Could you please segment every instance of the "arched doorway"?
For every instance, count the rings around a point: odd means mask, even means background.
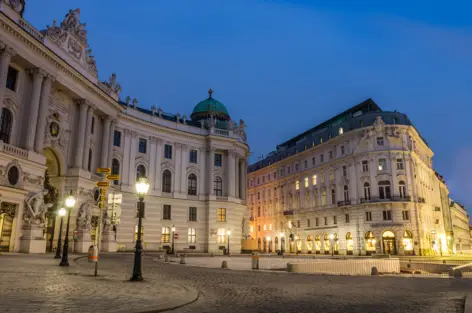
[[[259,238],[257,240],[258,244],[258,248],[257,246],[258,251],[261,251],[261,239]]]
[[[316,254],[320,254],[321,248],[321,244],[320,235],[316,235],[315,238],[315,252]]]
[[[328,255],[329,253],[330,255],[330,251],[331,247],[329,238],[328,234],[324,234],[324,254]]]
[[[53,203],[53,206],[49,208],[46,214],[46,251],[49,252],[53,251],[53,247],[55,243],[54,237],[55,233],[57,214],[60,204],[59,195],[57,187],[55,187],[59,185],[59,180],[63,169],[61,166],[61,162],[56,153],[50,148],[44,148],[43,153],[46,158],[46,164],[47,168],[45,174],[44,189],[48,190],[48,194],[44,197],[46,203]]]
[[[313,240],[311,235],[308,235],[307,238],[307,248],[308,254],[311,254],[313,249]]]
[[[365,243],[366,255],[371,255],[376,252],[376,240],[374,235],[371,230],[365,233]]]
[[[267,252],[267,241],[265,237],[263,240],[263,251],[266,252]]]
[[[13,251],[14,246],[14,242],[12,237],[13,227],[13,222],[15,214],[16,209],[16,205],[5,202],[2,202],[0,206],[0,252],[6,252]]]
[[[285,237],[282,236],[281,239],[281,251],[284,252],[285,250]]]
[[[295,253],[295,248],[294,235],[292,234],[290,234],[289,239],[289,245],[290,253]]]
[[[352,236],[350,232],[349,231],[346,235],[346,254],[349,255],[353,255],[353,241]]]
[[[301,253],[302,251],[302,240],[300,236],[301,235],[299,235],[295,237],[296,239],[297,253]]]
[[[382,240],[383,252],[385,254],[395,255],[396,253],[396,245],[395,236],[393,232],[389,231],[385,231],[382,236]]]
[[[403,236],[403,246],[404,254],[407,255],[413,255],[413,237],[412,233],[408,230],[405,230]]]
[[[275,237],[274,242],[274,248],[277,253],[278,247],[278,237]]]
[[[339,239],[337,234],[335,233],[333,237],[333,246],[334,254],[337,255],[339,254]]]

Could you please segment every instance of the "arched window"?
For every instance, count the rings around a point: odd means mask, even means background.
[[[170,193],[171,191],[171,186],[172,176],[170,170],[164,170],[163,174],[162,175],[162,192]]]
[[[349,231],[346,235],[346,240],[352,240],[352,236],[350,232]]]
[[[191,173],[188,177],[188,195],[196,195],[197,193],[197,177],[195,174]]]
[[[0,140],[8,144],[10,143],[10,138],[12,126],[12,120],[13,120],[11,111],[7,108],[3,108],[2,111],[0,125]]]
[[[114,175],[119,175],[120,173],[120,162],[115,158],[112,159],[112,163],[111,174]],[[116,180],[113,183],[118,186],[119,182],[120,181]]]
[[[138,165],[136,175],[136,180],[140,179],[138,178],[146,177],[146,169],[144,165]]]
[[[367,182],[365,182],[364,185],[364,200],[369,200],[371,199],[370,184]]]
[[[331,194],[331,198],[332,202],[330,203],[335,204],[336,202],[336,193],[335,189],[332,189]]]
[[[388,181],[380,181],[379,184],[379,198],[382,199],[390,199],[391,197],[390,186],[390,182]]]
[[[216,196],[222,196],[222,192],[223,188],[222,183],[222,178],[218,176],[215,176],[214,185],[214,192]]]
[[[88,169],[89,173],[91,171],[92,161],[92,149],[89,150],[88,161]]]
[[[406,198],[406,186],[404,181],[400,181],[399,184],[399,194],[401,198]]]
[[[344,201],[349,201],[349,190],[347,185],[345,185],[344,188]]]

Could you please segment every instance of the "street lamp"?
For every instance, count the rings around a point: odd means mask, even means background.
[[[281,232],[280,234],[281,240],[281,254],[285,253],[284,252],[284,244],[285,242],[284,237],[284,233]]]
[[[66,199],[66,206],[68,210],[67,215],[67,220],[66,231],[63,250],[61,262],[60,262],[59,266],[69,266],[68,258],[69,240],[68,234],[69,234],[70,219],[70,215],[71,211],[74,207],[76,202],[76,200],[72,194],[72,189],[69,196]]]
[[[60,259],[61,257],[61,253],[62,237],[61,239],[62,233],[63,219],[66,214],[66,210],[65,208],[61,208],[60,210],[59,208],[58,215],[61,217],[60,224],[58,239],[58,240],[55,257],[56,259]]]
[[[171,231],[172,229],[172,249],[171,254],[174,254],[174,237],[176,229],[174,225],[173,224]]]
[[[133,272],[132,276],[129,281],[141,281],[143,280],[141,268],[142,262],[142,247],[141,238],[142,220],[144,209],[144,197],[148,192],[150,186],[148,180],[144,177],[140,177],[135,186],[137,195],[139,200],[138,205],[138,230],[136,243],[135,248],[135,254]]]
[[[270,255],[271,249],[271,237],[270,236],[266,236],[268,237],[266,238],[268,243],[268,251]]]
[[[230,255],[230,238],[231,232],[229,229],[227,232],[228,241],[227,246],[227,253],[229,257]]]
[[[335,235],[331,234],[330,233],[329,238],[331,242],[332,257],[333,255],[334,257],[334,236]]]

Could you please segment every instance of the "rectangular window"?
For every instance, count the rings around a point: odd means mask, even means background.
[[[194,228],[188,228],[188,243],[196,243],[196,229]]]
[[[329,158],[330,160],[333,159],[333,151],[329,151]]]
[[[226,243],[226,234],[225,229],[221,228],[220,227],[217,231],[217,242],[218,244],[222,244]]]
[[[363,160],[362,163],[362,171],[364,172],[368,172],[369,170],[368,162],[367,160]]]
[[[384,138],[382,137],[377,137],[377,145],[379,146],[383,146],[384,144]]]
[[[263,226],[263,230],[266,231],[267,230],[267,226],[265,223]]]
[[[315,218],[315,226],[319,226],[319,218]]]
[[[299,190],[300,186],[300,183],[297,179],[296,184],[296,190]]]
[[[91,134],[94,134],[95,118],[95,117],[92,116],[91,125]]]
[[[189,155],[189,162],[192,163],[196,164],[197,162],[197,150],[190,150]]]
[[[304,183],[305,188],[308,188],[309,186],[309,179],[310,178],[306,177],[305,176]]]
[[[304,162],[305,168],[305,169],[308,168],[308,163],[306,159]]]
[[[330,170],[330,180],[334,180],[335,179],[334,170]]]
[[[287,168],[287,174],[290,174],[291,172],[291,168],[289,165]]]
[[[147,149],[147,140],[145,139],[140,138],[139,141],[139,152],[145,154]]]
[[[222,165],[222,154],[218,153],[215,153],[214,158],[214,166],[219,167],[223,166]]]
[[[312,183],[313,185],[317,185],[317,175],[316,174],[312,176]]]
[[[349,214],[345,214],[345,223],[349,223],[350,222],[350,218]]]
[[[12,67],[8,67],[7,78],[5,87],[13,91],[16,91],[17,85],[18,70]]]
[[[409,211],[405,210],[401,212],[403,213],[402,214],[403,220],[410,220],[409,215]]]
[[[197,208],[195,207],[189,207],[189,221],[197,221]]]
[[[164,151],[164,157],[167,159],[172,159],[172,145],[165,144]]]
[[[226,208],[218,208],[217,215],[217,222],[226,222]]]
[[[343,173],[343,177],[347,177],[347,167],[345,166],[342,167]]]
[[[170,241],[170,228],[168,227],[163,227],[162,229],[162,233],[161,242],[164,243],[169,243]]]
[[[379,162],[378,169],[379,171],[383,171],[387,170],[387,162],[385,158],[382,158],[377,161]]]
[[[164,205],[163,208],[163,219],[166,220],[171,220],[171,205]]]
[[[316,160],[314,156],[312,159],[312,165],[314,166],[316,164]]]
[[[328,218],[326,217],[324,217],[324,224],[327,225],[328,225]]]
[[[311,224],[310,219],[307,219],[307,227],[311,227]]]
[[[343,145],[341,147],[341,154],[344,155],[345,153],[345,149]]]
[[[275,171],[273,174],[274,180],[277,179],[277,174]]]
[[[337,216],[333,216],[333,224],[337,224]]]
[[[322,171],[320,175],[320,180],[321,184],[323,184],[325,180],[324,174]]]
[[[323,163],[324,161],[324,156],[322,153],[320,156],[320,162]]]
[[[370,211],[366,212],[365,211],[366,217],[366,221],[372,221],[372,215]]]
[[[116,130],[114,132],[114,146],[119,147],[121,146],[121,132]]]
[[[383,220],[392,220],[391,210],[384,210],[383,213]]]
[[[295,171],[298,171],[299,169],[299,165],[297,164],[295,164]]]
[[[404,168],[403,159],[397,159],[397,170],[403,170]]]
[[[262,177],[262,182],[265,183],[265,176]]]
[[[260,192],[258,192],[257,195],[257,199],[260,200]]]

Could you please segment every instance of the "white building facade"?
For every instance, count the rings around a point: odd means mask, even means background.
[[[240,251],[243,224],[247,213],[246,194],[248,148],[243,120],[238,123],[232,121],[224,105],[213,98],[211,89],[207,98],[196,105],[190,118],[179,114],[168,114],[153,106],[151,110],[139,108],[135,99],[118,100],[121,89],[114,74],[106,81],[99,81],[96,62],[88,45],[85,25],[80,20],[80,10],[70,10],[60,24],[55,22],[40,32],[23,19],[24,1],[0,0],[0,102],[1,106],[0,145],[0,168],[2,179],[0,183],[0,247],[1,251],[42,252],[54,250],[57,244],[59,220],[55,213],[64,203],[64,199],[71,191],[78,201],[71,213],[71,248],[78,252],[85,252],[95,239],[99,216],[103,216],[106,223],[103,246],[107,251],[133,251],[137,232],[136,196],[134,187],[137,177],[146,176],[150,183],[150,190],[145,199],[145,212],[142,231],[145,251],[169,249],[172,243],[172,228],[175,228],[175,251],[217,252],[228,246],[228,230],[234,240],[230,241],[232,252]],[[97,205],[99,193],[95,183],[104,178],[95,172],[98,167],[111,168],[112,174],[120,174],[120,179],[111,183],[108,193],[121,200],[100,211]]]
[[[252,246],[262,251],[281,251],[295,253],[356,255],[388,254],[395,255],[449,255],[453,253],[454,235],[452,231],[447,187],[445,196],[441,198],[440,187],[441,182],[432,166],[433,153],[406,115],[396,112],[383,112],[373,100],[369,99],[360,104],[301,134],[280,145],[264,159],[248,167],[248,205],[251,223],[249,239],[256,241]]]

